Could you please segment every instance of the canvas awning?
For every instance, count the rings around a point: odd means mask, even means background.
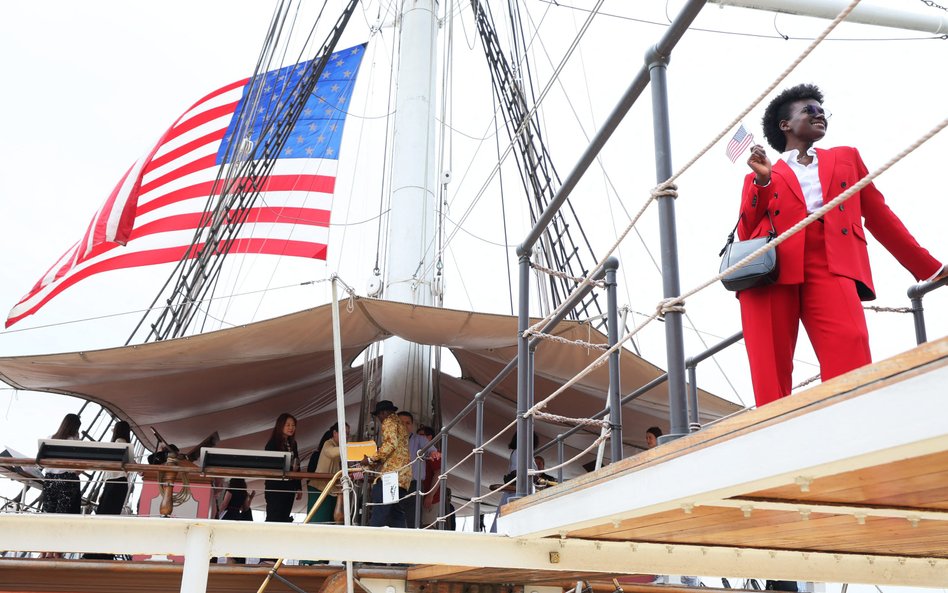
[[[196,336],[134,346],[86,352],[0,358],[0,377],[11,386],[22,389],[71,395],[97,402],[131,423],[137,436],[148,445],[155,445],[149,426],[157,429],[166,439],[185,449],[217,430],[223,447],[263,448],[277,415],[287,410],[299,419],[298,440],[303,461],[335,418],[335,383],[333,371],[331,308],[327,305],[268,320]],[[449,420],[516,355],[517,318],[509,316],[434,308],[357,297],[340,308],[347,418],[356,429],[362,395],[362,368],[350,366],[367,345],[391,336],[450,349],[460,365],[461,377],[440,376],[441,407],[444,420]],[[543,398],[597,357],[601,352],[568,344],[543,342],[536,351],[536,399]],[[604,364],[551,403],[547,411],[564,416],[589,417],[604,408],[609,372]],[[643,443],[645,429],[653,424],[667,428],[667,386],[659,385],[623,408],[624,442],[633,445]],[[488,439],[516,416],[516,376],[513,372],[487,399],[485,434]],[[621,355],[622,393],[628,393],[662,374],[662,370],[626,350]],[[485,461],[490,483],[506,473],[509,432],[488,446]],[[714,420],[740,409],[737,405],[699,390],[699,406],[702,423]],[[449,444],[449,460],[470,451],[474,438],[474,415],[457,427]],[[555,333],[567,339],[605,343],[605,336],[583,323],[563,322]],[[455,493],[467,492],[474,461],[459,469]],[[566,428],[537,422],[541,444],[550,440]],[[578,452],[595,437],[586,432],[570,440],[567,455]],[[548,453],[548,464],[555,462],[555,450]]]

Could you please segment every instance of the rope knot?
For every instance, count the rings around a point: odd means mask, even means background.
[[[657,309],[659,318],[663,319],[667,313],[671,312],[684,314],[685,310],[684,301],[679,301],[679,298],[666,298],[659,302]]]
[[[650,194],[652,198],[666,197],[677,198],[678,196],[677,185],[674,183],[663,182],[651,190]]]

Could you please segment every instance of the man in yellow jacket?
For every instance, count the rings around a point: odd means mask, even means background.
[[[406,520],[404,510],[397,502],[383,504],[383,481],[382,476],[388,473],[397,472],[398,490],[394,498],[401,499],[407,495],[412,475],[409,453],[408,433],[396,415],[397,408],[390,400],[379,400],[372,414],[380,424],[381,441],[377,454],[367,459],[370,464],[377,465],[379,474],[372,485],[370,498],[373,505],[369,524],[373,526],[406,527]]]

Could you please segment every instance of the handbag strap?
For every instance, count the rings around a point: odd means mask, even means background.
[[[723,256],[728,246],[734,242],[736,230],[740,222],[741,217],[739,214],[738,220],[732,230],[729,234],[726,243],[719,253],[719,257]],[[775,228],[769,209],[767,209],[766,213],[770,223],[771,228],[768,234],[771,240],[776,238],[777,234]]]

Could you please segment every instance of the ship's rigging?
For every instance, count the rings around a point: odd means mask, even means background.
[[[532,91],[531,69],[527,60],[523,34],[516,34],[521,30],[516,3],[510,3],[510,12],[515,25],[512,29],[514,33],[514,55],[523,54],[523,64],[515,70],[502,48],[488,6],[478,0],[471,0],[476,26],[489,66],[495,96],[502,106],[503,117],[509,140],[517,146],[514,154],[529,207],[531,222],[535,224],[540,214],[547,208],[560,185],[560,179],[548,150],[544,143],[538,113],[528,105],[527,86]],[[590,269],[583,261],[598,260],[571,203],[567,201],[568,208],[557,212],[541,241],[542,256],[552,269],[574,277],[587,275]],[[550,275],[548,285],[552,308],[558,307],[574,287],[573,281],[565,277]],[[595,292],[591,292],[569,314],[570,319],[599,316],[603,313]]]
[[[257,200],[260,188],[273,166],[305,104],[358,3],[354,0],[348,3],[302,79],[282,92],[285,103],[276,108],[262,136],[266,140],[255,145],[248,141],[229,143],[229,156],[221,167],[202,220],[190,247],[125,343],[131,343],[142,330],[145,342],[179,337],[204,328],[195,327],[207,299],[212,298],[229,250]],[[501,104],[504,123],[511,143],[516,145],[515,158],[531,219],[534,223],[555,194],[561,182],[543,139],[538,111],[529,105],[528,92],[532,95],[532,72],[526,57],[526,46],[515,4],[510,9],[513,22],[513,59],[508,58],[501,46],[489,9],[477,0],[472,0],[471,5],[493,83],[495,97]],[[558,213],[540,242],[540,262],[563,274],[549,277],[545,292],[552,308],[559,306],[576,282],[568,278],[588,274],[588,261],[597,259],[574,208],[570,205]],[[276,7],[256,68],[247,101],[258,100],[263,79],[259,76],[278,58],[281,34],[291,14],[290,2]],[[571,319],[593,317],[598,325],[602,325],[602,308],[592,292],[568,314]],[[245,129],[248,117],[245,112],[238,130]],[[441,212],[439,228],[444,226]]]
[[[261,189],[306,105],[358,4],[358,0],[349,0],[321,47],[295,84],[284,86],[278,103],[266,106],[272,112],[256,146],[250,139],[250,127],[257,109],[244,109],[232,140],[228,145],[228,157],[222,165],[208,200],[208,205],[190,247],[126,342],[130,344],[169,284],[174,284],[170,294],[144,338],[145,342],[181,337],[189,330],[205,299],[212,294],[226,257],[258,197]],[[245,100],[252,105],[258,103],[267,79],[263,75],[270,67],[280,48],[280,36],[293,3],[281,3],[275,12]]]

